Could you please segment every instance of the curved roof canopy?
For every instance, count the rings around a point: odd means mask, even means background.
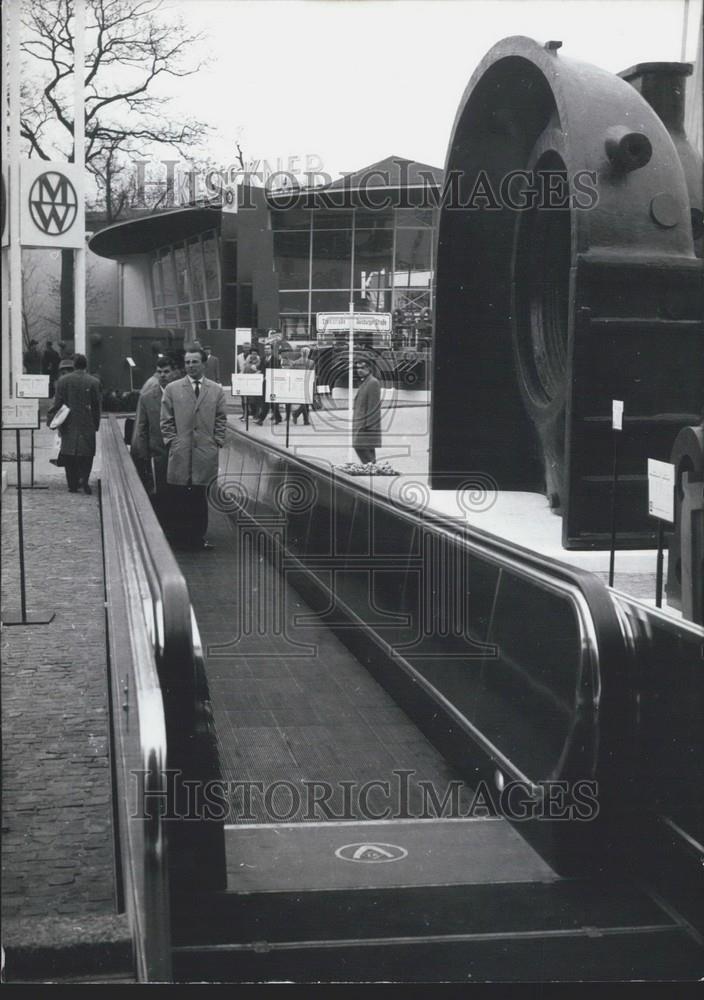
[[[134,254],[147,253],[163,246],[182,241],[207,230],[220,229],[221,219],[221,207],[185,207],[128,220],[113,225],[99,231],[89,240],[89,247],[95,254],[112,259],[117,259]]]

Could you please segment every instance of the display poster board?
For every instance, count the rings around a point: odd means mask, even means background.
[[[231,378],[232,386],[232,394],[234,397],[251,396],[263,396],[263,375],[260,373],[246,373],[244,374],[232,374]]]
[[[648,459],[648,511],[649,515],[674,524],[674,504],[675,468],[673,464],[652,459]]]
[[[267,369],[266,378],[266,402],[312,404],[314,379],[314,370],[298,369]]]
[[[49,398],[49,375],[32,375],[21,375],[17,377],[16,392],[17,397],[26,399],[33,398]]]
[[[29,398],[27,399],[17,399],[9,403],[2,405],[2,430],[39,429],[39,403],[37,398]]]

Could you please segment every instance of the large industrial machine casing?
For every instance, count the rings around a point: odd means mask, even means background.
[[[655,525],[647,513],[647,457],[667,461],[678,430],[699,420],[704,396],[704,364],[702,263],[695,254],[691,209],[701,210],[701,192],[689,192],[677,149],[664,123],[631,84],[604,70],[563,57],[556,46],[514,36],[495,45],[479,65],[460,102],[447,154],[445,199],[440,217],[436,258],[436,319],[431,438],[431,483],[445,489],[476,471],[492,477],[501,490],[544,491],[563,516],[563,546],[570,548],[607,548],[610,540],[613,454],[612,399],[625,402],[625,419],[620,437],[617,530],[619,548],[654,545]],[[565,177],[573,203],[568,207],[517,211],[500,203],[461,208],[476,195],[481,180],[500,193],[502,179],[515,170],[551,172]]]

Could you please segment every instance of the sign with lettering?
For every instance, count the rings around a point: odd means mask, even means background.
[[[232,390],[232,395],[236,397],[247,396],[263,396],[263,375],[260,373],[231,374]]]
[[[39,429],[39,401],[35,398],[17,399],[9,403],[2,405],[2,430],[16,429]]]
[[[84,170],[79,165],[60,161],[54,162],[37,159],[21,160],[20,173],[20,239],[23,247],[82,248],[85,241]]]
[[[21,375],[17,377],[16,392],[17,397],[22,398],[49,398],[49,375],[33,375]]]
[[[355,333],[390,333],[392,328],[392,318],[390,313],[358,313],[341,312],[337,313],[316,313],[316,326],[318,333],[349,332],[352,327]]]
[[[313,370],[297,369],[267,369],[266,378],[266,401],[277,403],[311,403],[313,390],[314,374]]]
[[[674,519],[674,504],[675,466],[669,463],[648,459],[648,515],[673,523]]]

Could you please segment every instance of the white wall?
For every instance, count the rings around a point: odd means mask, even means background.
[[[122,264],[122,304],[120,324],[126,326],[140,326],[152,327],[154,323],[154,316],[151,296],[150,277],[150,254],[133,255]]]

